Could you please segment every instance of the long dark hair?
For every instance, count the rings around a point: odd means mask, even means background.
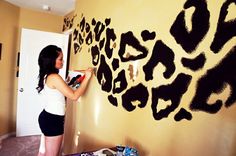
[[[38,87],[36,88],[38,91],[39,94],[44,87],[44,79],[49,75],[53,73],[59,73],[59,70],[55,68],[55,66],[56,60],[59,55],[60,52],[62,52],[61,48],[58,47],[54,45],[49,45],[47,46],[41,50],[41,51],[38,58],[39,72],[38,79],[39,79],[38,83]]]

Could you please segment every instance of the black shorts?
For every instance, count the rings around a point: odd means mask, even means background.
[[[64,124],[65,116],[57,115],[49,113],[44,110],[40,113],[38,120],[40,128],[42,132],[45,136],[55,136],[62,135],[64,132]]]

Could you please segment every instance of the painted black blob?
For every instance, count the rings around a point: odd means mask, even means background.
[[[86,24],[86,27],[85,28],[87,34],[90,30],[90,26],[87,22]]]
[[[147,30],[145,30],[141,32],[142,39],[143,41],[154,40],[156,36],[156,33],[155,32],[151,32],[151,33]]]
[[[143,66],[143,70],[145,74],[145,80],[148,81],[153,79],[153,71],[156,65],[157,67],[158,63],[162,63],[166,68],[166,70],[163,74],[165,78],[170,78],[173,74],[175,70],[174,58],[174,54],[172,50],[168,47],[161,41],[160,40],[156,42],[154,47],[152,53],[150,60],[148,61],[146,65]]]
[[[204,54],[202,53],[200,54],[195,58],[194,59],[182,58],[181,61],[184,67],[188,68],[194,71],[196,71],[202,68],[203,68],[204,65],[206,61],[206,58]]]
[[[192,118],[192,114],[187,111],[183,108],[181,108],[178,113],[174,116],[175,121],[180,121],[184,119],[189,120],[193,119]]]
[[[108,26],[111,22],[111,18],[106,18],[105,21],[106,26]]]
[[[74,49],[74,52],[75,54],[79,51],[80,47],[81,46],[77,43],[75,41],[73,45]]]
[[[114,29],[107,28],[106,33],[106,40],[105,51],[108,58],[111,58],[113,52],[113,48],[109,48],[111,47],[110,44],[111,46],[111,41],[113,41],[113,43],[116,39],[116,34],[114,33]]]
[[[145,47],[140,44],[139,40],[135,37],[131,31],[130,31],[126,33],[122,33],[121,35],[120,48],[118,53],[122,62],[126,62],[128,61],[141,59],[146,57],[148,53],[148,51]],[[128,58],[125,56],[124,55],[126,51],[126,47],[127,45],[131,46],[139,52],[141,52],[141,54],[139,54],[136,56],[130,55]]]
[[[193,78],[189,75],[182,73],[181,72],[173,82],[172,84],[168,85],[163,85],[157,88],[153,88],[152,91],[152,102],[151,107],[153,112],[153,116],[155,120],[161,120],[161,119],[166,117],[178,107],[180,103],[180,101],[184,93],[186,92],[190,82],[190,80]],[[169,100],[171,101],[171,104],[165,107],[167,108],[163,109],[162,109],[158,111],[157,107],[158,105],[158,100],[161,99],[162,99],[166,101]]]
[[[100,64],[97,71],[97,77],[98,81],[101,86],[103,91],[110,92],[112,88],[112,80],[113,80],[112,76],[112,72],[107,63],[106,62],[104,55],[101,55],[100,62]]]
[[[220,49],[224,46],[224,44],[228,41],[233,37],[236,35],[236,19],[227,22],[225,20],[228,13],[228,11],[227,11],[230,4],[235,3],[236,6],[236,0],[225,0],[227,1],[223,4],[221,9],[219,18],[216,32],[214,38],[214,39],[210,47],[211,49],[214,53],[218,53]],[[236,18],[236,14],[234,12],[235,18]]]
[[[119,68],[119,60],[115,58],[114,58],[112,62],[112,65],[113,71],[117,71],[115,70]]]
[[[114,79],[113,92],[113,94],[118,93],[120,93],[127,88],[127,81],[125,75],[125,70],[121,70],[123,71],[119,72],[118,76],[116,76],[118,77]]]
[[[80,23],[80,28],[81,32],[83,32],[85,27],[85,18],[84,16]]]
[[[93,26],[95,26],[97,22],[96,22],[95,18],[93,18],[91,23],[92,23]]]
[[[109,95],[108,98],[109,101],[112,105],[117,107],[118,105],[117,98],[112,95]]]
[[[219,93],[223,91],[226,86],[225,85],[227,82],[231,87],[231,91],[230,95],[226,101],[225,105],[228,107],[232,105],[236,100],[236,69],[235,71],[236,63],[236,47],[235,45],[225,57],[217,66],[212,69],[208,70],[206,74],[201,78],[198,80],[197,85],[196,94],[193,99],[190,105],[190,109],[196,111],[198,110],[203,111],[209,113],[215,113],[219,111],[222,106],[222,100],[218,99],[215,103],[209,104],[207,103],[208,99],[212,93]]]
[[[86,44],[89,45],[93,42],[92,33],[91,31],[90,31],[87,36],[86,39]]]
[[[77,29],[74,29],[73,34],[73,41],[77,40],[79,32]]]
[[[105,39],[104,37],[101,41],[100,39],[99,46],[100,51],[104,46],[105,40]]]
[[[205,0],[189,0],[184,4],[184,9],[187,9],[193,6],[195,7],[195,10],[192,16],[192,30],[189,32],[186,25],[185,18],[185,11],[181,11],[179,14],[171,27],[170,32],[173,36],[175,38],[176,42],[180,44],[185,51],[189,53],[193,51],[204,37],[209,29],[209,20],[210,14],[207,8],[207,4]]]
[[[83,37],[82,37],[81,33],[79,33],[78,40],[79,44],[82,45],[84,41]]]
[[[113,48],[109,48],[112,47],[110,45],[112,40],[114,42],[116,38],[116,36],[114,32],[114,29],[107,28],[106,31],[106,38],[105,51],[108,58],[111,58],[113,52]]]
[[[95,40],[98,41],[100,40],[101,35],[105,28],[105,25],[99,21],[98,21],[95,26],[94,30],[95,36]]]
[[[96,44],[94,47],[93,45],[91,49],[92,61],[93,65],[96,66],[98,64],[99,60],[100,52]]]
[[[139,102],[138,107],[142,108],[146,106],[149,94],[147,89],[148,88],[143,85],[144,84],[141,84],[141,83],[136,86],[132,87],[125,92],[122,96],[122,104],[125,109],[130,112],[131,111],[132,111],[137,107],[131,102],[135,102],[137,101]]]

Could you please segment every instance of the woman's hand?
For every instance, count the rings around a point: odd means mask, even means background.
[[[84,71],[85,75],[86,78],[90,79],[93,73],[94,69],[95,68],[90,67]]]

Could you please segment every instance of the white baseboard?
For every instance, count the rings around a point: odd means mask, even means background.
[[[1,135],[0,138],[0,150],[2,146],[2,141],[7,138],[11,137],[16,136],[16,132],[11,132],[13,133],[8,133],[4,135]]]
[[[8,133],[4,135],[1,135],[0,137],[0,141],[1,141],[7,138],[14,136],[16,136],[16,132],[10,132],[12,133]]]

